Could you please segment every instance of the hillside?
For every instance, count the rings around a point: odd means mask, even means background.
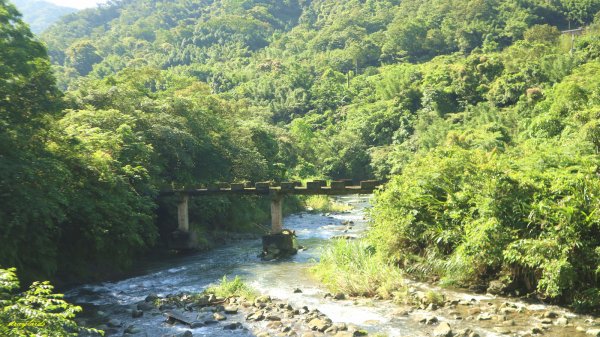
[[[30,170],[31,177],[53,177],[43,180],[45,189],[56,191],[56,199],[31,203],[40,208],[31,217],[10,223],[16,239],[0,251],[5,263],[33,270],[37,263],[24,228],[46,220],[36,247],[50,250],[44,274],[83,272],[89,260],[107,268],[117,259],[126,268],[133,258],[163,240],[172,226],[163,220],[173,217],[174,200],[158,203],[154,197],[161,186],[190,186],[208,182],[321,178],[390,179],[376,198],[373,214],[374,224],[367,240],[387,261],[417,276],[460,286],[481,285],[498,279],[508,287],[592,311],[600,302],[600,236],[600,186],[597,178],[600,146],[600,41],[600,0],[352,0],[346,1],[304,0],[125,0],[106,6],[69,15],[42,34],[51,62],[64,97],[39,98],[54,109],[31,138],[44,144],[32,150],[24,139],[10,139],[29,151],[41,151],[56,168],[48,171],[42,163]],[[258,201],[218,198],[196,205],[195,226],[200,235],[225,224],[233,231],[266,218],[254,207]],[[17,199],[0,197],[6,219],[22,206]],[[569,27],[587,26],[586,32],[571,45],[571,36],[559,32]],[[13,173],[29,165],[23,156],[14,154],[19,159],[9,163]],[[29,193],[43,197],[20,176]]]
[[[78,11],[76,9],[67,7],[59,6],[49,2],[36,0],[12,0],[12,1],[23,15],[23,20],[29,24],[31,31],[37,34],[42,32],[65,15]]]

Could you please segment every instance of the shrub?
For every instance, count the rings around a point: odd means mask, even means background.
[[[64,301],[61,294],[53,293],[53,287],[47,282],[34,282],[26,292],[19,292],[20,285],[14,269],[0,269],[0,335],[8,337],[35,336],[54,336],[58,337],[77,336],[81,330],[100,332],[95,330],[83,329],[77,326],[73,319],[77,313],[81,311],[80,307],[72,305]]]
[[[257,295],[256,291],[243,282],[242,279],[237,276],[231,281],[228,280],[227,276],[223,276],[220,284],[210,287],[205,290],[205,293],[213,294],[218,297],[228,298],[231,297],[243,297],[252,301]]]
[[[354,296],[369,296],[378,295],[384,298],[390,298],[402,289],[402,277],[400,271],[385,260],[381,254],[376,252],[373,246],[362,240],[351,241],[340,239],[335,241],[329,246],[324,248],[319,262],[313,269],[314,274],[332,291],[345,293]]]

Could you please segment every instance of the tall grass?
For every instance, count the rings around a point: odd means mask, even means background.
[[[351,210],[352,208],[351,206],[333,201],[330,197],[323,195],[316,195],[314,196],[309,196],[305,201],[305,206],[307,210],[317,212],[345,212]]]
[[[341,292],[353,296],[371,296],[378,295],[384,298],[390,298],[395,297],[404,292],[401,273],[399,269],[391,265],[366,242],[362,240],[356,240],[350,241],[341,239],[334,240],[332,244],[324,249],[320,261],[312,270],[315,275],[322,282],[333,292]]]
[[[220,284],[210,287],[205,290],[205,293],[213,294],[218,297],[226,298],[233,297],[243,297],[249,300],[254,300],[257,296],[257,292],[245,283],[237,276],[233,280],[229,281],[225,275],[221,280]]]

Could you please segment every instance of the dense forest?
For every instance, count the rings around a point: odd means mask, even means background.
[[[33,36],[12,5],[0,0],[0,179],[1,267],[15,267],[26,280],[60,276],[81,277],[89,272],[129,266],[133,259],[156,245],[175,224],[162,222],[160,214],[172,211],[174,201],[157,202],[157,192],[164,186],[187,186],[220,181],[276,181],[313,178],[375,178],[389,181],[375,199],[373,226],[366,240],[389,262],[416,276],[464,286],[486,284],[492,280],[585,310],[597,309],[600,304],[600,193],[598,152],[600,148],[600,0],[284,0],[123,0],[68,15],[38,37]],[[259,200],[218,198],[196,204],[195,227],[200,232],[224,226],[234,230],[266,220]],[[581,35],[560,34],[563,29],[586,27]]]

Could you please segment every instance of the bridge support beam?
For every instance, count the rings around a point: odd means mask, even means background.
[[[283,230],[283,216],[282,212],[283,196],[277,194],[272,197],[271,204],[271,234],[280,234]]]
[[[189,232],[189,220],[188,205],[189,197],[187,194],[183,194],[185,195],[182,195],[180,201],[178,205],[178,230],[182,232],[187,233]]]

